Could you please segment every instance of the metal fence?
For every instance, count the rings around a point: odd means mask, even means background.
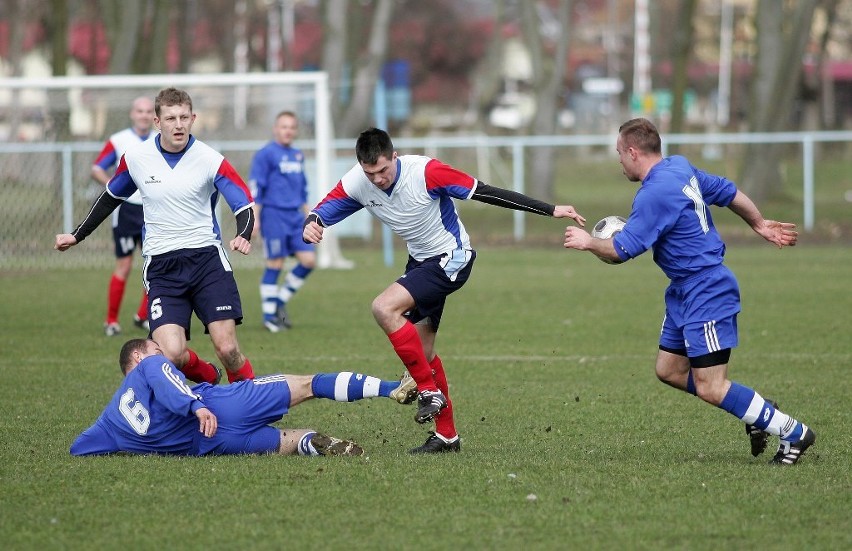
[[[84,215],[101,188],[88,177],[92,161],[103,144],[99,142],[70,142],[66,143],[0,143],[0,186],[5,200],[0,205],[0,271],[10,271],[80,266],[111,266],[113,261],[111,232],[106,221],[82,246],[60,256],[52,248],[55,233],[69,232]],[[495,185],[524,191],[527,174],[524,155],[532,148],[550,146],[566,150],[566,154],[587,158],[585,152],[593,149],[602,162],[613,163],[615,135],[576,135],[572,136],[441,136],[418,138],[395,138],[395,145],[400,152],[420,153],[450,161]],[[852,143],[852,131],[833,132],[802,132],[759,134],[677,134],[664,136],[664,148],[675,144],[704,147],[757,143],[791,144],[791,150],[799,149],[802,174],[802,214],[804,231],[812,231],[816,222],[815,202],[817,143]],[[313,201],[318,200],[354,162],[352,140],[334,140],[332,149],[336,152],[323,171],[310,161],[307,166]],[[208,141],[228,158],[245,175],[253,154],[266,140]],[[336,229],[338,236],[372,237],[373,225],[366,213],[361,212]],[[522,241],[525,237],[525,214],[516,211],[513,215],[512,239]],[[392,262],[393,253],[389,234],[385,233],[382,240],[386,264]],[[311,159],[315,142],[305,141],[298,144]],[[231,231],[231,216],[222,216],[222,231]],[[332,174],[333,181],[320,182],[316,173]],[[253,261],[260,264],[262,255],[252,255]]]

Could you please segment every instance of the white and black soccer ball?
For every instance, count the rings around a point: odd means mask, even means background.
[[[597,222],[592,230],[591,235],[596,238],[605,239],[611,238],[618,234],[623,228],[627,221],[624,217],[613,215],[604,218]],[[620,262],[615,262],[604,258],[598,257],[602,262],[609,264],[617,264]]]
[[[591,235],[596,238],[605,239],[612,238],[622,230],[627,221],[624,217],[612,215],[604,218],[597,222],[592,230]]]

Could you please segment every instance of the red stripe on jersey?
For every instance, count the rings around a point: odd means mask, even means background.
[[[426,187],[428,191],[441,187],[460,186],[469,190],[473,189],[475,179],[469,175],[441,162],[435,158],[426,163],[425,172]]]
[[[224,158],[218,169],[217,174],[231,181],[237,185],[243,190],[250,202],[254,201],[250,190],[239,174],[227,159]]]
[[[337,200],[350,198],[344,189],[341,180],[337,184],[326,196],[317,206],[318,207],[325,203]]]
[[[111,140],[107,141],[105,145],[95,160],[93,164],[99,165],[102,160],[109,155],[113,154],[116,151]]]

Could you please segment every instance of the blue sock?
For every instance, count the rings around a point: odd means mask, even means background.
[[[391,391],[400,384],[396,381],[383,381],[375,377],[349,372],[341,372],[337,373],[327,373],[314,375],[311,386],[314,396],[344,402],[350,402],[366,398],[379,397],[389,397]]]
[[[778,410],[773,405],[754,390],[732,381],[731,387],[719,407],[736,416],[746,423],[754,426],[770,434],[779,436],[783,440],[794,442],[800,441],[804,429],[802,423]]]
[[[686,391],[692,395],[697,396],[697,392],[692,371],[692,369],[690,369],[688,374],[687,385]]]
[[[318,456],[320,455],[314,447],[311,442],[312,438],[318,433],[315,432],[308,432],[300,438],[297,447],[297,451],[298,455],[307,456]]]
[[[294,276],[301,279],[305,279],[311,273],[313,269],[305,266],[300,263],[294,267],[291,272]]]
[[[281,270],[269,268],[267,267],[262,276],[260,287],[261,302],[262,310],[265,319],[275,320],[279,302],[278,296],[279,292],[277,283]]]
[[[743,420],[755,396],[755,391],[752,389],[739,384],[733,381],[729,390],[722,402],[718,407],[732,414]]]

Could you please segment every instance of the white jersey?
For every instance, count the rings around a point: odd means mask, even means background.
[[[120,161],[116,174],[108,184],[107,191],[114,197],[124,199],[137,190],[141,195],[144,213],[143,256],[157,255],[181,249],[189,249],[221,245],[221,234],[214,211],[220,191],[235,214],[253,205],[248,188],[227,160],[218,152],[191,136],[187,146],[180,154],[161,151],[158,136],[128,150]]]
[[[378,189],[367,177],[358,163],[342,177],[336,186],[317,206],[313,211],[326,226],[336,223],[363,207],[374,216],[383,222],[405,241],[410,256],[419,261],[456,250],[471,248],[469,237],[455,207],[453,199],[467,200],[476,189],[477,179],[429,157],[413,155],[404,155],[397,158],[398,168],[396,180],[388,192]]]
[[[151,134],[141,137],[135,132],[133,128],[127,128],[111,135],[95,162],[95,165],[107,170],[114,165],[116,165],[118,161],[129,148],[133,147],[146,140]],[[137,192],[130,196],[125,202],[137,205],[142,205],[141,195]]]

